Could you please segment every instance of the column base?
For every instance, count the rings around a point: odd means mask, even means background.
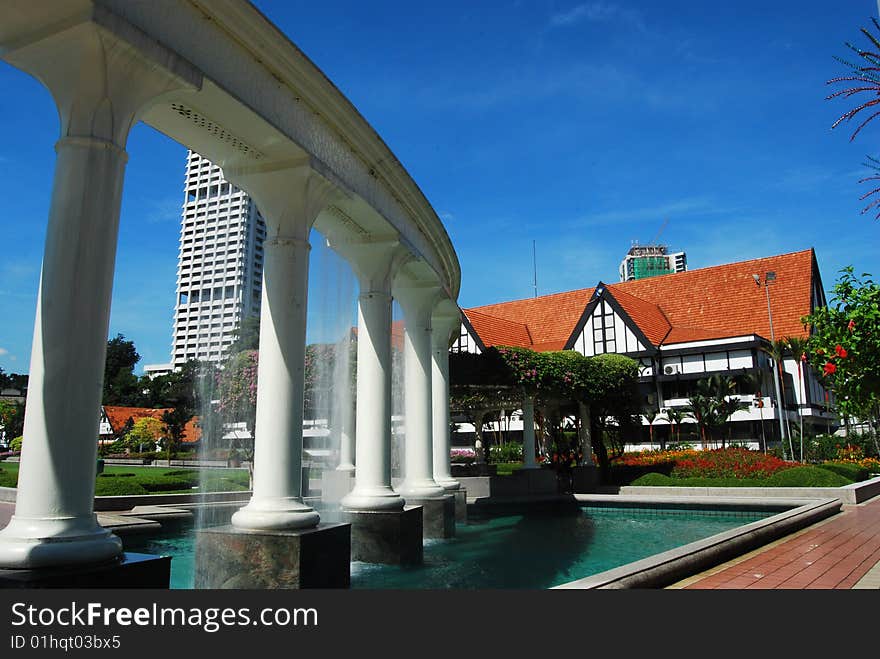
[[[354,489],[348,494],[342,498],[340,502],[343,509],[347,511],[362,511],[366,512],[383,511],[401,511],[405,505],[404,499],[390,487],[358,488],[356,483]]]
[[[454,518],[456,523],[467,523],[467,492],[465,488],[461,488],[449,493],[453,496],[455,504],[455,514]]]
[[[50,567],[31,569],[0,569],[0,588],[128,588],[148,588],[167,589],[170,585],[170,573],[171,557],[132,553],[124,553],[120,558],[99,564],[75,566]]]
[[[321,498],[324,503],[338,503],[350,493],[355,485],[355,476],[353,471],[341,470],[335,470],[333,471],[323,471],[321,481]]]
[[[0,568],[24,569],[105,563],[121,556],[123,549],[122,541],[110,531],[98,525],[96,517],[93,513],[90,517],[53,519],[32,519],[13,516],[8,524],[0,533]]]
[[[320,521],[320,514],[297,498],[273,500],[252,500],[245,506],[232,515],[231,524],[238,529],[250,531],[265,531],[302,530],[316,527]]]
[[[400,495],[408,501],[411,498],[425,499],[445,496],[446,490],[432,479],[427,479],[416,481],[408,481],[404,479],[397,489]]]
[[[194,587],[198,589],[295,589],[318,588],[350,588],[351,525],[346,523],[322,524],[312,529],[249,531],[227,526],[198,530],[196,534],[196,569]]]
[[[407,506],[399,511],[343,511],[341,517],[346,522],[351,524],[351,560],[372,563],[411,565],[421,564],[423,560],[423,509],[419,506]]]
[[[407,505],[421,506],[423,510],[423,538],[428,539],[443,539],[455,537],[455,498],[451,494],[438,497],[418,498],[406,498]]]
[[[448,493],[450,493],[459,489],[460,489],[461,485],[458,481],[450,477],[448,478],[434,478],[435,482],[440,486]]]

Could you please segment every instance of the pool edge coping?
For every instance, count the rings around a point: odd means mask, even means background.
[[[552,587],[551,590],[662,588],[744,554],[839,513],[844,503],[838,498],[787,500],[798,505],[761,520],[753,522],[599,573]],[[759,503],[742,496],[733,503],[741,507]],[[579,495],[578,502],[587,503],[596,495]],[[663,503],[652,496],[651,503]],[[782,503],[782,499],[772,502],[778,505]],[[643,502],[648,503],[648,497],[642,497]],[[706,503],[720,503],[717,499]]]

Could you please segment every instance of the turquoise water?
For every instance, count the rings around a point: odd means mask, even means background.
[[[471,514],[467,524],[457,524],[455,539],[425,541],[423,565],[405,567],[352,562],[351,567],[351,589],[544,589],[601,572],[767,517],[773,513],[749,511],[713,511],[570,506],[559,508],[533,508],[523,511],[499,511],[493,514]],[[172,556],[171,585],[172,589],[192,589],[195,559],[192,528],[174,534],[126,543],[126,550]]]

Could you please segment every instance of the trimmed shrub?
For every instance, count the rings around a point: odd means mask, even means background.
[[[829,462],[816,465],[820,468],[828,470],[840,475],[854,482],[867,480],[869,476],[869,469],[853,463],[839,463]]]
[[[492,444],[489,449],[490,455],[490,461],[498,463],[516,462],[523,460],[523,448],[522,444],[508,442],[499,444]]]
[[[137,481],[125,478],[98,478],[96,481],[96,486],[95,495],[100,496],[142,495],[149,493]]]
[[[104,473],[98,474],[98,478],[120,478],[135,477],[136,474],[128,472],[122,473]]]
[[[655,472],[651,472],[637,478],[631,484],[635,486],[665,486],[676,485],[677,483],[667,475]]]
[[[780,471],[766,480],[766,486],[783,487],[838,487],[851,484],[851,480],[829,470],[813,466],[800,466]]]
[[[163,474],[151,474],[143,476],[139,479],[141,485],[147,492],[166,492],[191,489],[199,484],[198,472],[190,472],[189,477],[185,476],[171,476]]]

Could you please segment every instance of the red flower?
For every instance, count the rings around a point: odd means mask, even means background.
[[[836,366],[831,362],[827,362],[824,367],[824,375],[828,376],[829,375],[833,374],[836,370]]]
[[[835,351],[838,357],[842,358],[846,358],[848,355],[847,351],[838,344],[835,348]]]
[[[825,353],[824,349],[820,348],[816,350],[816,354],[821,356],[825,354]]]
[[[855,325],[854,320],[850,320],[848,324],[847,328],[850,332],[854,331],[855,327]]]

